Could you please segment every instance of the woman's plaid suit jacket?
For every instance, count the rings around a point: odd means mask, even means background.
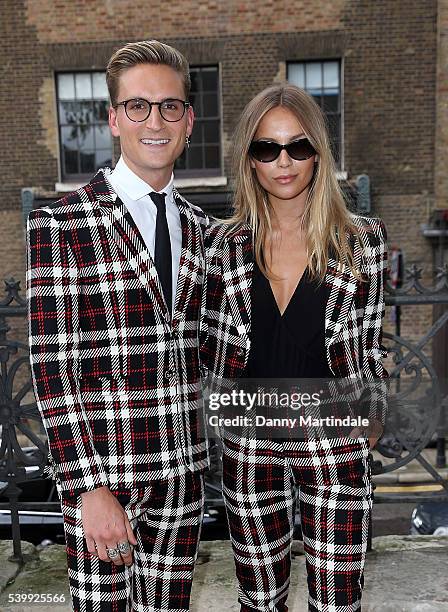
[[[168,312],[152,258],[130,214],[107,182],[109,169],[98,172],[89,184],[52,205],[34,211],[29,215],[27,231],[28,243],[27,291],[29,306],[29,338],[32,375],[35,394],[49,441],[51,468],[62,496],[73,496],[102,485],[131,489],[168,476],[205,468],[208,463],[208,454],[199,419],[199,396],[198,325],[204,274],[203,232],[207,223],[207,216],[175,192],[182,228],[182,247],[177,290],[172,321]]]
[[[388,353],[381,344],[382,334],[382,320],[385,308],[383,290],[387,267],[386,229],[380,219],[353,216],[353,220],[359,230],[363,245],[358,239],[354,240],[353,250],[355,263],[367,280],[363,282],[357,280],[347,265],[340,269],[334,259],[329,258],[325,281],[331,290],[325,311],[325,341],[328,364],[335,377],[372,381],[362,411],[363,415],[384,425],[386,416],[386,389],[382,380],[388,376],[380,360]],[[200,352],[204,375],[208,370],[215,378],[233,379],[243,377],[250,349],[251,286],[254,261],[251,229],[247,225],[230,232],[229,227],[222,224],[215,224],[206,229],[205,240],[207,277],[202,306]]]

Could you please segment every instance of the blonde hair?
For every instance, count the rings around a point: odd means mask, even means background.
[[[115,52],[110,59],[106,71],[106,80],[111,101],[112,106],[116,105],[118,101],[119,78],[124,71],[138,64],[160,64],[168,66],[172,68],[182,76],[185,94],[185,99],[188,100],[191,86],[191,81],[189,71],[189,65],[184,55],[174,48],[166,44],[156,40],[149,40],[129,43]]]
[[[350,238],[359,234],[345,203],[344,197],[337,181],[335,163],[331,152],[325,119],[321,110],[309,94],[294,85],[286,83],[274,85],[262,91],[247,104],[238,122],[235,132],[233,154],[233,168],[235,183],[233,216],[226,221],[234,230],[242,224],[248,224],[252,230],[254,243],[254,252],[257,263],[266,276],[270,274],[265,264],[263,249],[268,234],[272,229],[272,220],[273,210],[267,193],[258,181],[255,170],[251,166],[248,151],[261,120],[268,111],[277,107],[287,108],[296,116],[318,156],[308,194],[302,221],[302,227],[305,233],[309,269],[312,276],[324,281],[330,252],[339,264],[347,263],[357,278],[360,278],[360,273],[355,266]]]

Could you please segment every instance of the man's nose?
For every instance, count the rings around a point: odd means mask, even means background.
[[[150,113],[145,123],[147,128],[154,130],[160,130],[164,125],[164,121],[160,113],[158,105],[153,105]]]

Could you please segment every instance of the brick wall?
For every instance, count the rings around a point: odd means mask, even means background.
[[[103,69],[113,49],[129,40],[156,37],[180,48],[193,64],[219,63],[221,67],[225,174],[229,173],[229,155],[234,125],[245,103],[262,88],[285,77],[287,61],[315,59],[343,58],[344,80],[344,164],[350,178],[365,172],[371,177],[373,212],[385,219],[391,243],[404,249],[407,261],[432,265],[431,245],[420,235],[420,224],[426,222],[430,211],[437,205],[446,207],[448,188],[446,168],[447,145],[446,70],[448,2],[433,0],[377,0],[291,1],[281,0],[257,3],[234,0],[226,2],[180,0],[162,11],[143,0],[2,0],[0,25],[2,61],[0,85],[0,151],[3,173],[1,200],[0,280],[12,272],[23,280],[24,263],[20,208],[20,188],[32,186],[41,192],[53,191],[59,172],[54,72],[60,70]],[[412,317],[403,331],[412,333]],[[421,315],[423,326],[429,315]]]

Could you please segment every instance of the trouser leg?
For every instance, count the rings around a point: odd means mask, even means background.
[[[87,548],[82,524],[81,507],[81,496],[68,500],[63,500],[61,504],[64,521],[69,581],[73,612],[129,612],[131,603],[132,575],[133,568],[129,568],[124,565],[116,566],[112,563],[102,561],[95,555],[91,555]]]
[[[361,597],[364,580],[363,572],[367,547],[368,527],[372,508],[371,479],[367,445],[356,441],[345,443],[338,439],[337,444],[310,450],[310,460],[315,464],[308,471],[302,468],[298,470],[300,482],[299,497],[302,529],[306,561],[309,596],[309,610],[313,612],[352,612],[361,610]]]
[[[204,491],[203,474],[189,472],[185,475],[160,481],[156,481],[146,488],[118,491],[112,491],[128,514],[137,540],[134,550],[134,564],[129,568],[102,561],[87,551],[82,525],[81,497],[62,502],[66,543],[69,580],[74,612],[160,612],[171,611],[188,612],[194,565],[197,555],[203,511]]]
[[[138,516],[136,532],[138,544],[134,551],[135,559],[133,590],[133,610],[137,612],[163,612],[167,610],[181,612],[188,611],[195,562],[197,557],[204,502],[204,483],[202,474],[189,472],[182,476],[156,482],[152,490],[150,507]]]
[[[223,490],[239,586],[238,594],[242,612],[267,611],[287,612],[286,602],[289,586],[291,559],[290,555],[293,533],[295,510],[295,491],[291,484],[291,472],[285,464],[280,445],[272,444],[279,452],[273,453],[257,451],[258,457],[245,449],[238,451],[237,447],[224,443],[223,466]]]

